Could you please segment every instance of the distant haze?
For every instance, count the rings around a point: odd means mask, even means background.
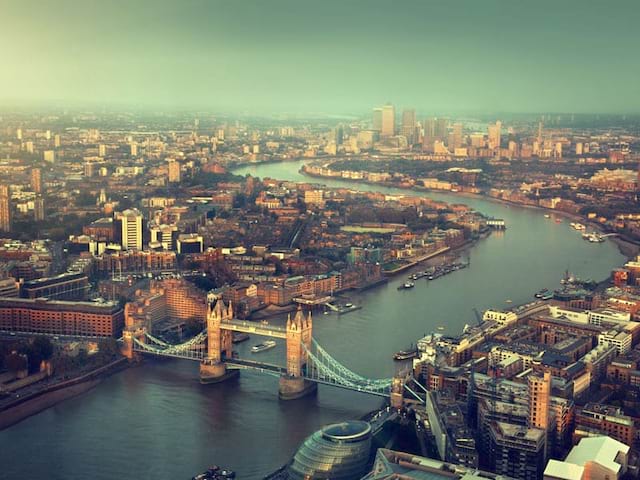
[[[423,112],[640,112],[640,1],[545,0],[536,1],[452,0],[224,0],[0,0],[0,104],[51,102],[201,108],[257,112],[364,112],[389,100],[400,109],[411,106]]]

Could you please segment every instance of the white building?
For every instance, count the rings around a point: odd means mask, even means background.
[[[511,311],[508,311],[486,310],[483,315],[483,321],[494,321],[502,325],[514,323],[518,320],[517,314]]]
[[[618,441],[606,436],[583,438],[578,445],[574,446],[564,461],[553,460],[549,461],[544,472],[544,480],[617,480],[623,476],[627,469],[627,457],[630,447]]]
[[[615,347],[618,355],[622,355],[627,353],[631,350],[632,342],[632,334],[623,330],[615,329],[614,329],[598,334],[598,345],[612,346]]]
[[[129,209],[117,214],[116,219],[121,222],[121,244],[124,250],[133,249],[142,250],[143,244],[143,232],[142,227],[143,215],[138,209]]]

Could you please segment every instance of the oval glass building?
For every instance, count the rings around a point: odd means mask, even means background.
[[[321,479],[344,480],[360,479],[366,473],[371,452],[371,426],[365,421],[348,421],[340,423],[329,425],[314,433],[306,439],[296,453],[288,471],[289,478],[293,480]]]

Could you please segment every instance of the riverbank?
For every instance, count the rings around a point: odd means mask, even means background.
[[[106,377],[125,368],[128,362],[126,358],[121,358],[80,376],[51,385],[35,393],[18,398],[0,412],[0,431],[61,402],[87,392],[96,386]]]
[[[387,188],[394,188],[416,192],[449,194],[465,198],[477,198],[494,202],[499,204],[539,210],[543,212],[552,213],[557,216],[588,225],[593,229],[602,232],[606,232],[601,224],[595,223],[582,216],[562,211],[555,209],[551,209],[537,205],[524,204],[490,196],[484,193],[461,192],[459,191],[433,190],[414,186],[406,187],[386,182],[372,182],[362,179],[344,179],[340,177],[327,177],[311,173],[305,170],[304,166],[298,171],[303,175],[313,178],[326,179],[341,181],[347,181],[374,186],[381,186]],[[640,252],[640,244],[619,236],[608,237],[618,248],[622,255],[628,258],[635,258]]]

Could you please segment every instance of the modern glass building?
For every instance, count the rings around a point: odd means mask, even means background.
[[[358,479],[366,474],[371,451],[371,426],[365,421],[348,421],[327,426],[308,437],[296,453],[288,472],[290,480],[321,480],[319,479],[346,480]]]

